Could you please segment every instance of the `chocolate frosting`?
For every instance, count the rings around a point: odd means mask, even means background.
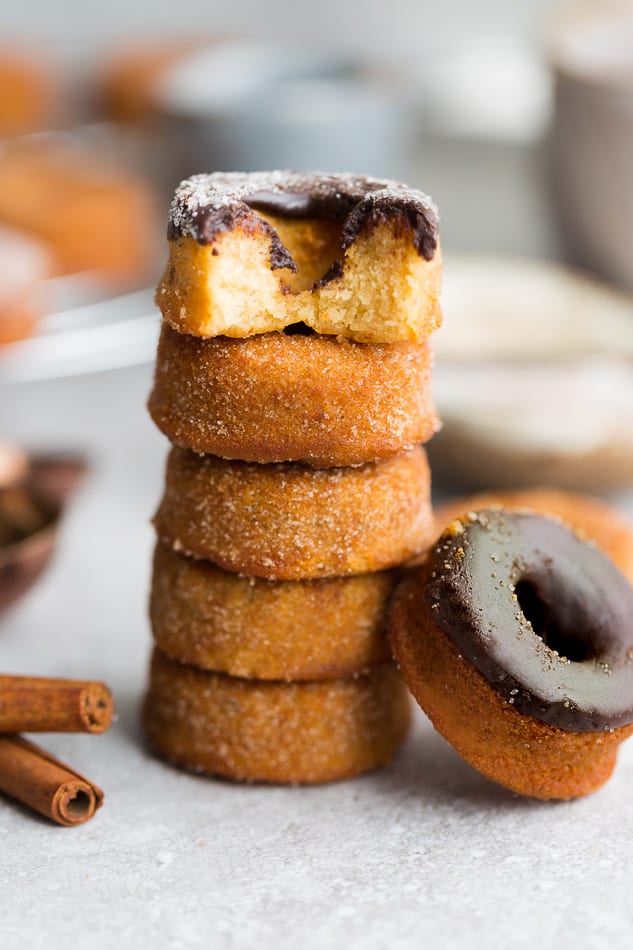
[[[424,599],[436,623],[471,664],[483,675],[495,691],[521,712],[562,729],[581,732],[615,728],[633,722],[633,588],[606,555],[590,543],[584,542],[558,520],[528,513],[508,513],[496,508],[469,515],[450,525],[430,554]]]
[[[394,181],[338,174],[308,174],[289,171],[273,171],[253,173],[219,173],[195,175],[181,183],[176,190],[170,210],[168,240],[186,234],[202,244],[212,243],[218,233],[236,228],[267,233],[271,239],[271,268],[296,268],[296,264],[274,228],[255,212],[259,211],[283,217],[328,219],[341,222],[343,251],[349,248],[358,237],[383,223],[389,223],[401,234],[410,234],[412,242],[419,255],[428,261],[432,260],[438,243],[438,212],[431,199],[421,192]],[[340,274],[340,267],[335,266],[319,283],[327,282]]]

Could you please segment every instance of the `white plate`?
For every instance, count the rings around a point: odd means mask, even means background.
[[[149,362],[153,357],[157,340],[160,317],[153,303],[154,288],[145,288],[119,297],[98,300],[69,307],[43,317],[39,323],[37,335],[30,338],[0,347],[0,384],[36,381],[100,371]],[[73,278],[49,283],[48,292],[54,301],[77,301],[82,295],[85,299],[87,289],[95,290],[89,278]]]
[[[600,492],[633,487],[633,300],[558,265],[514,258],[447,255],[444,325],[437,335],[434,390],[444,429],[430,444],[430,455],[436,477],[470,489],[542,484]]]

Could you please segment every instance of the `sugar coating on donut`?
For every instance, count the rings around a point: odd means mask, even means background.
[[[409,687],[438,730],[476,768],[495,781],[522,794],[545,798],[572,798],[595,790],[610,777],[619,743],[633,732],[633,637],[628,619],[633,611],[633,588],[598,549],[581,541],[558,521],[536,515],[490,509],[469,514],[450,523],[423,566],[396,591],[390,618],[390,636],[395,655]]]
[[[424,450],[420,447],[387,460],[354,468],[315,469],[293,463],[261,464],[222,460],[210,455],[201,456],[174,446],[168,458],[164,496],[154,520],[159,537],[175,549],[208,560],[228,571],[279,580],[367,573],[393,567],[427,546],[434,530],[430,497],[430,474]]]
[[[405,736],[410,720],[410,705],[406,688],[391,662],[377,667],[367,675],[306,683],[285,683],[241,679],[198,669],[166,658],[156,650],[152,660],[149,689],[143,709],[143,727],[151,751],[183,768],[244,781],[316,783],[348,778],[385,765],[393,756]]]
[[[428,440],[440,426],[431,392],[432,352],[429,343],[363,344],[335,337],[319,335],[264,334],[241,340],[222,337],[206,340],[178,333],[164,322],[158,347],[154,385],[149,401],[151,417],[171,442],[198,452],[255,462],[302,461],[317,467],[358,465],[390,456]]]
[[[164,654],[197,667],[252,679],[313,680],[357,674],[389,660],[391,655],[386,635],[387,604],[395,583],[395,572],[388,572],[314,580],[276,581],[241,576],[223,571],[207,561],[198,561],[172,551],[166,545],[158,544],[155,552],[150,600],[150,618],[156,644]]]
[[[319,332],[369,342],[423,339],[442,322],[439,300],[441,269],[437,210],[427,196],[398,182],[362,177],[277,171],[251,174],[221,173],[194,176],[178,185],[171,207],[168,232],[169,259],[155,299],[165,318],[178,330],[202,337],[221,335],[240,337],[278,330],[300,322]]]

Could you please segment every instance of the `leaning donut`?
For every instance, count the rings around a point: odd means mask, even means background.
[[[425,565],[402,584],[395,596],[389,626],[394,655],[414,696],[442,735],[480,772],[517,793],[544,799],[570,799],[596,790],[611,776],[619,743],[633,732],[633,588],[608,558],[557,521],[534,514],[512,513],[489,509],[454,520],[431,551]]]
[[[240,340],[222,337],[206,340],[177,332],[164,322],[158,348],[154,386],[148,405],[153,420],[172,443],[203,453],[255,462],[301,461],[320,467],[356,465],[388,457],[430,439],[440,425],[431,395],[432,352],[428,343],[362,344],[331,336],[270,333]]]
[[[421,446],[387,460],[354,468],[315,469],[288,462],[268,465],[224,460],[208,455],[200,456],[174,446],[168,458],[164,496],[154,520],[159,538],[176,550],[212,562],[227,571],[259,577],[282,580],[369,573],[397,565],[428,545],[433,535],[429,466]]]
[[[154,753],[180,767],[246,781],[293,783],[317,783],[348,778],[385,765],[397,751],[409,727],[410,705],[406,689],[392,662],[380,665],[364,676],[304,683],[246,680],[197,669],[166,658],[155,650],[151,667],[150,684],[143,711],[143,723],[148,745]]]

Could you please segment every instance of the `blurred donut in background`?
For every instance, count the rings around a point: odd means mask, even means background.
[[[60,112],[60,92],[53,69],[39,56],[18,52],[0,47],[0,138],[24,134],[45,129],[53,125]]]
[[[116,50],[105,60],[95,80],[95,102],[98,112],[107,119],[130,123],[144,122],[156,114],[155,100],[157,87],[168,72],[197,51],[212,44],[212,40],[189,37],[162,37]]]
[[[51,136],[17,140],[8,143],[0,153],[0,225],[17,230],[45,244],[51,259],[51,276],[90,272],[97,276],[100,283],[114,287],[132,285],[151,276],[157,230],[155,201],[151,187],[134,171],[120,168],[102,159],[95,149],[85,148],[70,138]]]

